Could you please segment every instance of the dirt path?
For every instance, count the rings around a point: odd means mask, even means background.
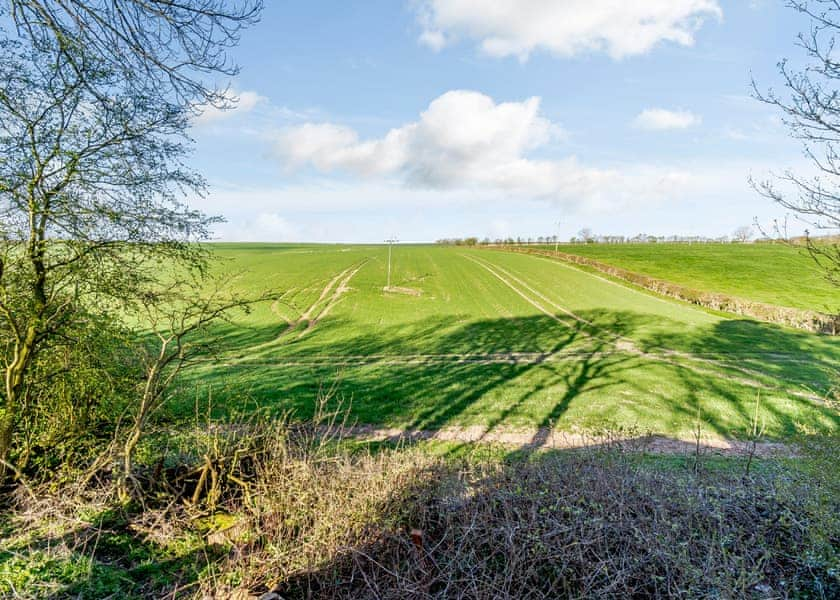
[[[753,448],[752,442],[702,436],[698,445],[697,439],[683,439],[658,435],[642,435],[631,437],[623,437],[619,435],[599,435],[590,433],[559,431],[547,428],[518,429],[500,428],[489,430],[482,426],[448,427],[435,430],[418,430],[380,427],[369,425],[347,426],[342,432],[355,439],[391,443],[424,441],[428,440],[469,443],[492,443],[524,449],[585,449],[611,448],[631,452],[643,452],[667,455],[708,455],[739,456],[780,457],[794,457],[798,455],[797,448],[793,445],[765,441],[757,442]]]

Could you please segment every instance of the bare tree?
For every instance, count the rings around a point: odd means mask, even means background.
[[[133,455],[151,416],[164,405],[169,396],[173,384],[184,369],[198,359],[209,357],[220,350],[218,338],[212,328],[222,322],[227,322],[236,312],[247,313],[252,304],[278,298],[277,294],[267,293],[247,298],[233,291],[233,280],[224,278],[180,278],[156,291],[149,291],[138,298],[139,327],[145,334],[146,342],[139,346],[139,361],[144,371],[144,379],[137,403],[133,410],[131,424],[122,446],[122,472],[118,484],[118,492],[125,501],[130,495],[129,482],[133,481]]]
[[[732,235],[733,239],[739,242],[744,243],[748,241],[752,238],[753,232],[753,228],[750,226],[740,226],[734,231]]]
[[[0,5],[0,16],[7,10],[20,36],[56,49],[64,55],[66,68],[75,70],[75,75],[86,82],[97,98],[108,98],[110,88],[90,79],[86,66],[75,61],[80,53],[96,57],[114,74],[122,90],[167,99],[181,105],[210,103],[220,105],[229,101],[224,91],[206,80],[206,76],[235,75],[239,68],[229,59],[228,50],[238,44],[241,31],[258,20],[264,0],[7,0],[6,8]]]
[[[754,95],[760,100],[778,108],[792,136],[802,142],[805,155],[816,169],[816,175],[810,177],[788,171],[772,180],[753,182],[754,187],[762,194],[795,214],[807,224],[806,239],[807,248],[813,258],[824,270],[831,281],[840,284],[840,245],[813,238],[812,233],[837,234],[840,230],[840,97],[840,66],[835,47],[840,29],[840,3],[836,0],[789,0],[786,5],[810,19],[811,30],[799,34],[797,45],[804,53],[807,64],[802,68],[791,67],[787,59],[778,63],[784,89],[781,94],[771,90],[763,91],[753,82]]]
[[[182,197],[204,193],[204,180],[182,162],[190,143],[187,133],[190,117],[203,104],[227,105],[228,96],[205,78],[236,73],[226,51],[237,43],[240,30],[257,19],[262,0],[11,0],[0,8],[0,360],[4,379],[0,395],[0,460],[8,457],[26,394],[28,377],[39,353],[67,333],[80,307],[95,307],[100,313],[144,294],[162,275],[161,263],[177,262],[181,270],[203,272],[208,253],[193,242],[208,238],[210,225],[216,220],[188,207]],[[14,32],[3,30],[11,21]]]
[[[107,66],[84,54],[73,59],[85,74],[84,79],[68,68],[63,54],[44,52],[30,45],[8,40],[0,41],[0,335],[4,381],[0,419],[0,459],[7,457],[29,369],[38,352],[71,323],[77,308],[82,304],[106,306],[108,298],[127,298],[156,278],[159,270],[149,259],[174,259],[200,267],[204,251],[189,242],[206,237],[211,219],[185,206],[177,197],[182,190],[201,191],[202,179],[181,164],[184,147],[174,136],[188,127],[186,112],[171,106],[169,111],[141,96],[112,93],[105,112],[92,103],[87,81],[106,87],[112,75]]]

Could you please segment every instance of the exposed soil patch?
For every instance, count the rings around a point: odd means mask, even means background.
[[[279,302],[275,301],[270,307],[271,311],[286,322],[287,326],[274,340],[258,344],[249,348],[250,352],[272,345],[295,330],[305,326],[298,335],[299,338],[316,325],[318,321],[326,316],[339,301],[344,294],[350,290],[349,283],[367,261],[367,259],[342,271],[329,280],[322,289],[317,299],[304,310],[297,319],[291,320],[283,316],[279,308]]]
[[[387,286],[383,288],[383,292],[389,293],[406,295],[419,297],[422,293],[422,291],[418,289],[408,287],[392,286]]]
[[[385,428],[368,425],[358,425],[346,428],[346,433],[352,437],[370,441],[405,442],[429,440],[471,443],[495,443],[529,449],[557,449],[612,448],[630,452],[642,452],[671,455],[693,455],[697,453],[730,456],[741,456],[780,457],[794,457],[798,455],[796,446],[776,442],[760,441],[753,446],[752,442],[719,438],[701,437],[700,441],[676,438],[650,434],[640,436],[624,437],[619,434],[599,434],[580,432],[559,431],[544,427],[525,429],[496,428],[489,430],[483,426],[449,427],[433,430],[419,430],[395,428]]]

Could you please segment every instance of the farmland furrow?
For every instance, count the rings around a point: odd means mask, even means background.
[[[251,352],[272,346],[306,322],[306,327],[297,337],[301,337],[321,319],[325,317],[349,289],[348,284],[369,259],[364,259],[355,265],[347,268],[332,277],[322,289],[317,299],[313,302],[302,312],[298,318],[292,321],[284,319],[288,324],[286,328],[278,334],[276,338],[250,347],[245,350]]]
[[[307,326],[298,336],[298,338],[302,337],[318,323],[322,319],[328,315],[329,313],[349,289],[349,282],[359,271],[367,261],[367,258],[354,268],[352,267],[344,271],[339,275],[340,281],[335,285],[335,282],[338,278],[331,280],[330,287],[335,286],[332,295],[318,314],[313,318],[311,314],[302,316],[300,323],[304,319],[308,320]],[[323,292],[319,302],[327,295]],[[318,305],[317,302],[313,307]]]
[[[548,316],[561,323],[567,324],[544,305],[548,305],[577,321],[593,328],[599,333],[606,333],[609,337],[606,341],[588,332],[580,332],[585,336],[605,341],[614,346],[617,350],[692,371],[700,375],[723,377],[740,384],[767,391],[779,391],[795,397],[823,403],[824,399],[818,395],[798,390],[792,390],[781,385],[769,385],[753,378],[766,375],[754,370],[680,351],[663,349],[652,352],[639,349],[633,340],[617,333],[608,331],[555,302],[528,284],[499,265],[470,256],[464,256],[488,271],[530,304]],[[719,371],[722,368],[737,372],[747,377],[736,376]],[[681,361],[704,364],[687,364]]]

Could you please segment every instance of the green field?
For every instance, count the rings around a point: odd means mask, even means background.
[[[838,414],[819,400],[828,390],[840,364],[840,346],[837,339],[738,318],[729,318],[630,288],[557,261],[499,251],[429,246],[395,246],[393,292],[385,292],[387,248],[376,246],[217,245],[225,270],[243,273],[237,284],[247,291],[287,290],[285,301],[258,306],[251,314],[221,330],[233,350],[199,367],[184,381],[176,412],[187,417],[211,398],[216,412],[252,411],[256,405],[278,414],[290,410],[303,419],[311,414],[319,391],[333,387],[356,422],[422,430],[477,425],[495,430],[550,428],[566,431],[629,426],[688,439],[699,420],[706,435],[738,438],[747,435],[759,396],[759,423],[768,438],[785,439],[803,427],[820,433],[840,427]]]
[[[803,248],[778,244],[761,243],[751,244],[730,244],[643,243],[639,244],[564,244],[559,248],[563,252],[580,255],[631,271],[668,281],[694,289],[725,294],[775,305],[833,313],[840,311],[840,291],[824,278],[824,274]],[[543,247],[553,250],[554,245]]]

